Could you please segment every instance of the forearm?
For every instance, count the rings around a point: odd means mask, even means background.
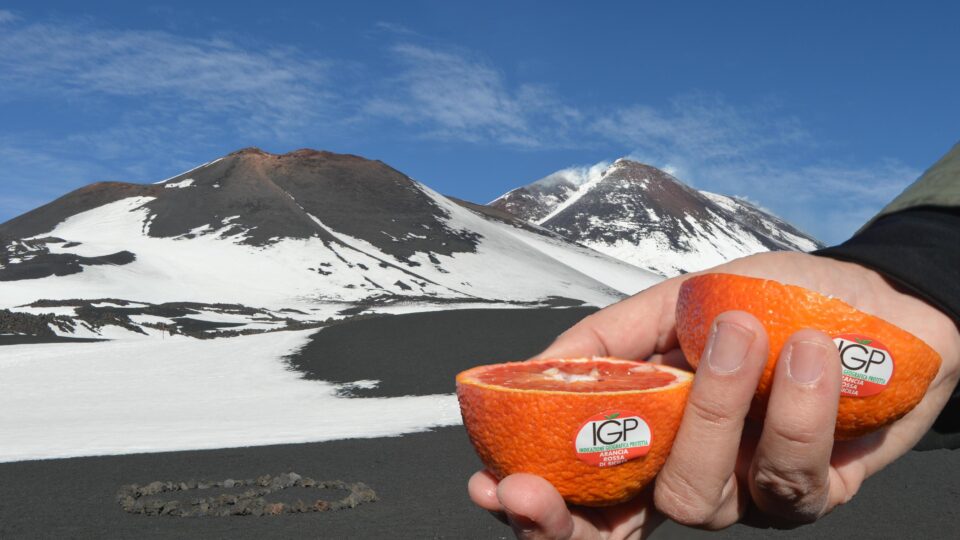
[[[936,207],[918,207],[882,217],[844,243],[813,252],[817,255],[856,263],[879,272],[900,286],[937,308],[956,322],[960,322],[960,208]]]

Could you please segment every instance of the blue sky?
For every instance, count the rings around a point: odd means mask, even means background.
[[[155,182],[244,146],[258,146],[277,153],[308,146],[380,159],[441,192],[481,203],[561,168],[630,156],[667,169],[697,188],[747,197],[830,243],[843,240],[960,139],[960,35],[955,26],[960,14],[957,3],[829,2],[481,2],[253,3],[45,2],[0,2],[0,222],[81,186],[99,180]]]

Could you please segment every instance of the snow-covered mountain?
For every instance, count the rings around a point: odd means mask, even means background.
[[[744,255],[771,250],[792,250],[809,251],[820,246],[819,242],[777,217],[743,199],[695,190],[664,171],[629,159],[619,159],[611,164],[602,163],[590,168],[562,170],[526,186],[508,192],[489,204],[600,252],[666,276],[703,269]]]
[[[304,150],[278,155],[252,148],[238,151],[157,184],[101,183],[90,185],[0,225],[0,334],[13,328],[49,328],[53,333],[90,336],[144,334],[169,329],[252,331],[308,325],[345,314],[408,309],[410,305],[506,305],[607,304],[655,283],[660,277],[576,244],[555,233],[495,210],[446,198],[383,163],[356,156]]]

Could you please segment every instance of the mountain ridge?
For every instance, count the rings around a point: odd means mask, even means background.
[[[780,218],[744,200],[694,189],[668,173],[647,164],[624,158],[610,163],[603,162],[591,168],[561,170],[532,183],[510,191],[491,202],[489,206],[513,213],[593,249],[666,276],[699,270],[742,256],[769,250],[811,250],[822,245]]]
[[[362,313],[447,307],[459,303],[524,306],[547,305],[605,305],[659,281],[659,276],[589,250],[553,232],[485,207],[446,198],[384,163],[356,156],[304,149],[278,155],[247,147],[155,184],[104,182],[88,185],[0,225],[0,308],[39,314],[48,300],[113,298],[145,305],[135,312],[126,307],[65,306],[55,315],[78,316],[79,310],[127,310],[90,321],[125,321],[118,328],[139,327],[146,336],[155,328],[196,327],[181,311],[175,319],[158,317],[166,305],[207,305],[196,315],[208,323],[241,324],[237,331],[289,327],[288,318],[299,325]],[[95,325],[75,324],[88,337],[102,336]],[[218,305],[248,306],[245,314],[225,313]],[[304,315],[282,315],[289,309]]]

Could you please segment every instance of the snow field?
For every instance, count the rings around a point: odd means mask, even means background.
[[[461,423],[455,395],[442,395],[389,398],[337,398],[335,384],[306,380],[287,367],[283,358],[305,345],[312,331],[298,331],[200,341],[184,337],[164,340],[124,340],[96,343],[4,346],[0,358],[0,463],[21,460],[313,442],[337,439],[392,436]],[[369,386],[372,381],[355,381],[357,386]]]

